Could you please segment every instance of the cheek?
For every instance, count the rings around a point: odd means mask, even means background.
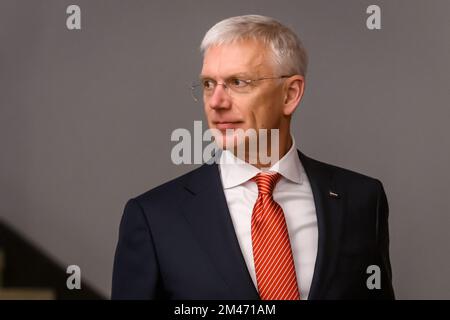
[[[259,100],[254,103],[252,109],[251,107],[250,117],[252,121],[253,125],[259,128],[267,128],[271,123],[272,119],[274,115],[271,110],[271,106],[269,102],[263,98]]]
[[[259,105],[253,101],[249,102],[251,103],[242,104],[240,109],[239,107],[239,112],[244,120],[247,128],[254,128],[258,121],[257,120],[259,116],[260,110]]]
[[[208,122],[209,122],[211,117],[212,117],[212,112],[211,108],[205,107],[204,108],[204,113]]]
[[[267,129],[268,128],[272,128],[273,126],[274,118],[272,114],[271,116],[269,112],[267,112],[267,109],[263,109],[265,110],[261,110],[260,114],[258,115],[259,127]]]

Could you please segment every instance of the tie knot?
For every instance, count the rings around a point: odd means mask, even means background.
[[[252,180],[255,181],[258,187],[258,192],[262,194],[268,194],[272,195],[273,190],[276,184],[279,180],[281,176],[280,174],[276,172],[277,173],[258,173],[254,178],[253,176]]]

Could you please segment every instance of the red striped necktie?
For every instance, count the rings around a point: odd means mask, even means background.
[[[257,283],[260,296],[262,300],[296,300],[300,299],[300,295],[297,283],[295,269],[287,227],[283,211],[279,204],[274,201],[272,194],[274,187],[281,177],[279,173],[259,173],[251,179],[255,181],[258,187],[258,197],[253,209],[251,224],[252,244]]]

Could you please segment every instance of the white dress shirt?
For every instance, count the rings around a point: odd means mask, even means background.
[[[273,192],[273,198],[283,209],[287,225],[301,299],[307,299],[309,294],[317,255],[318,239],[317,219],[313,195],[309,181],[299,158],[294,138],[292,136],[292,145],[288,152],[276,163],[269,169],[262,169],[277,172],[282,176],[276,185]],[[251,233],[251,217],[258,194],[257,184],[250,179],[262,170],[236,157],[230,152],[225,150],[221,153],[219,166],[222,183],[227,203],[238,241],[250,275],[256,288],[258,288],[253,257]]]

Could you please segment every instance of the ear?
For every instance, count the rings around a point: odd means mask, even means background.
[[[303,96],[305,88],[305,80],[304,76],[299,75],[295,75],[288,78],[285,83],[284,92],[284,98],[283,113],[285,116],[289,116],[293,114],[301,100]]]

